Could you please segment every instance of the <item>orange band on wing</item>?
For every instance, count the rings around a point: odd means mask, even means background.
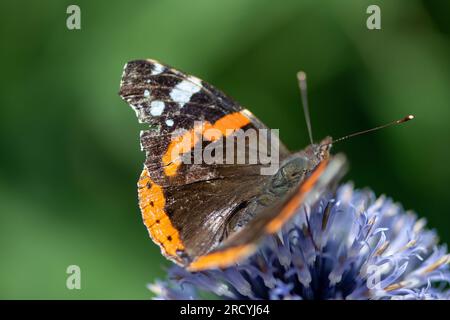
[[[300,187],[296,194],[292,198],[284,207],[278,216],[269,223],[267,225],[265,228],[268,233],[272,234],[276,232],[284,225],[286,221],[294,215],[297,210],[304,200],[307,194],[314,186],[318,180],[325,169],[328,162],[328,160],[323,160],[317,167],[311,175],[306,180]]]
[[[192,272],[192,271],[196,271],[214,268],[223,268],[229,266],[235,262],[248,255],[253,252],[256,248],[256,246],[252,244],[248,244],[230,248],[223,251],[219,251],[215,252],[202,256],[201,256],[190,264],[187,269]]]
[[[210,141],[218,139],[222,136],[227,136],[239,129],[250,123],[250,119],[240,112],[234,112],[236,113],[229,114],[219,119],[213,124],[209,122],[203,122],[201,126],[197,126],[172,140],[170,143],[168,148],[162,158],[162,162],[166,176],[174,176],[177,172],[178,169],[181,164],[181,156],[186,153],[192,150],[199,141],[202,136],[206,140]]]
[[[219,119],[214,123],[213,128],[218,130],[223,134],[221,135],[227,136],[233,133],[237,130],[241,128],[250,123],[250,119],[240,112],[234,112],[236,113],[229,114]]]
[[[172,176],[176,174],[178,168],[181,164],[181,155],[192,150],[195,145],[199,142],[201,136],[205,130],[205,127],[211,128],[211,124],[209,122],[205,122],[200,126],[196,127],[175,138],[171,141],[167,150],[162,158],[162,162],[164,167],[164,171],[167,176]]]
[[[167,214],[164,209],[165,205],[165,199],[162,187],[153,182],[150,177],[146,168],[143,169],[138,184],[139,204],[141,211],[143,220],[153,241],[158,244],[167,255],[177,257],[177,250],[183,250],[184,246],[177,231],[172,224]]]

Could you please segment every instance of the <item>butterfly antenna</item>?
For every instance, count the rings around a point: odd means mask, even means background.
[[[306,73],[302,71],[298,71],[297,76],[298,82],[301,95],[302,103],[306,122],[310,141],[311,144],[313,144],[313,140],[311,124],[307,95],[307,90]]]
[[[332,141],[332,142],[325,144],[326,145],[331,144],[345,140],[346,140],[353,137],[364,134],[374,131],[378,130],[391,126],[400,124],[411,120],[414,119],[414,115],[409,115],[407,116],[395,121],[379,126],[366,130],[353,133],[342,137]]]

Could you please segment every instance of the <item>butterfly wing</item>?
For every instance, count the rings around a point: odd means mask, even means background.
[[[270,207],[266,208],[253,219],[240,231],[232,235],[227,239],[218,247],[207,254],[199,257],[188,266],[189,271],[197,271],[206,269],[227,267],[238,261],[243,259],[255,251],[258,243],[264,236],[278,232],[281,228],[298,210],[302,205],[311,203],[317,199],[327,188],[331,188],[333,184],[337,182],[346,171],[346,158],[342,155],[338,155],[322,161],[298,187],[285,197]]]
[[[206,82],[153,60],[136,60],[125,64],[120,87],[120,95],[135,111],[139,122],[149,124],[149,130],[141,131],[141,148],[145,151],[146,159],[138,184],[139,202],[144,222],[153,241],[159,245],[163,254],[174,262],[185,266],[198,257],[206,254],[220,244],[226,237],[227,221],[251,199],[259,195],[269,176],[260,175],[261,164],[221,164],[189,163],[185,160],[193,157],[197,146],[213,146],[233,137],[241,130],[253,129],[257,132],[267,128],[248,111]],[[290,153],[277,139],[280,153],[279,161],[283,161]],[[247,151],[254,147],[245,141]],[[207,136],[210,131],[215,132],[215,136]]]

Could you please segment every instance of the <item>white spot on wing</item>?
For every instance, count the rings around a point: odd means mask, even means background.
[[[166,125],[170,127],[174,125],[174,121],[172,119],[168,119],[165,121]]]
[[[192,76],[176,85],[170,93],[170,97],[183,108],[184,104],[190,101],[191,97],[201,89],[201,80]]]
[[[150,92],[147,88],[144,92],[144,97],[149,97],[150,96]]]
[[[150,105],[151,106],[150,113],[151,115],[155,116],[159,116],[163,113],[165,106],[164,102],[157,100],[153,101],[152,101]]]
[[[164,70],[164,66],[160,64],[155,62],[151,73],[153,75],[157,75],[163,72]]]

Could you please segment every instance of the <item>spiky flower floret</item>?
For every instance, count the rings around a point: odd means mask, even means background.
[[[369,190],[355,190],[351,184],[344,184],[334,193],[325,194],[312,206],[303,206],[291,221],[278,234],[268,237],[257,252],[244,261],[226,269],[191,273],[176,265],[168,270],[168,281],[159,281],[149,286],[158,299],[201,299],[207,297],[216,297],[226,299],[449,299],[450,258],[445,245],[438,245],[438,239],[434,230],[424,229],[426,222],[384,196],[378,198]]]

